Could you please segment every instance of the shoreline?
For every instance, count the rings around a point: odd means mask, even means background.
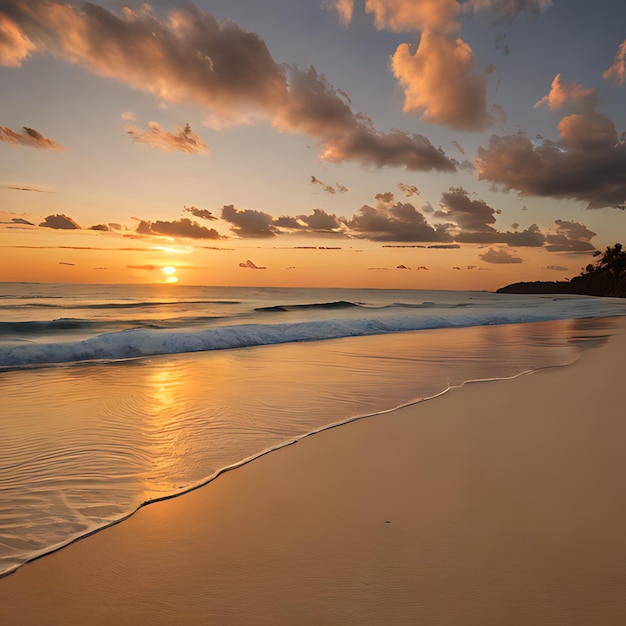
[[[426,401],[324,429],[258,457],[182,495],[146,505],[127,519],[26,564],[0,580],[0,617],[5,624],[158,623],[286,623],[397,623],[512,624],[621,624],[626,618],[626,599],[617,594],[626,547],[619,530],[626,520],[623,490],[616,474],[625,426],[615,414],[620,401],[620,357],[626,347],[626,320],[604,346],[582,351],[577,362],[506,379],[462,385]],[[572,561],[577,551],[586,553],[586,567]],[[509,541],[513,538],[526,540],[526,551]],[[583,575],[590,567],[602,584]],[[553,592],[544,598],[537,580]],[[590,515],[594,510],[608,513],[602,520]],[[496,494],[508,506],[496,506]],[[545,473],[528,461],[532,456]],[[546,484],[561,488],[548,493]]]

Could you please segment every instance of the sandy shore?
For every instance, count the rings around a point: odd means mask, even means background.
[[[549,625],[621,625],[626,623],[626,420],[624,410],[626,322],[619,333],[597,348],[586,350],[574,365],[529,374],[514,380],[472,384],[414,406],[326,431],[252,462],[183,497],[147,506],[131,519],[27,565],[0,581],[0,623],[4,625],[247,624],[394,624],[510,626]]]

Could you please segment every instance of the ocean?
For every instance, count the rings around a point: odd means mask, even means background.
[[[582,349],[592,349],[612,334],[613,317],[626,315],[626,300],[566,295],[508,295],[488,292],[197,287],[177,285],[87,285],[0,283],[0,575],[10,573],[26,562],[128,517],[145,503],[179,495],[208,482],[222,472],[320,430],[431,398],[470,381],[500,379],[574,362]]]

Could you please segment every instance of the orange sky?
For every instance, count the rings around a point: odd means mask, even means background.
[[[611,0],[586,1],[398,0],[308,0],[299,4],[284,0],[197,0],[193,3],[104,0],[90,4],[72,0],[8,0],[0,4],[0,252],[0,281],[150,282],[176,281],[182,284],[490,289],[519,280],[561,280],[579,274],[597,251],[626,238],[626,140],[626,35],[622,10]]]

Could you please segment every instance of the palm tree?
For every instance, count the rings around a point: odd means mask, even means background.
[[[626,296],[626,253],[619,242],[612,246],[608,246],[604,252],[597,251],[594,256],[602,255],[595,265],[589,264],[581,273],[579,277],[574,278],[572,282],[578,283],[586,292],[595,295]]]

